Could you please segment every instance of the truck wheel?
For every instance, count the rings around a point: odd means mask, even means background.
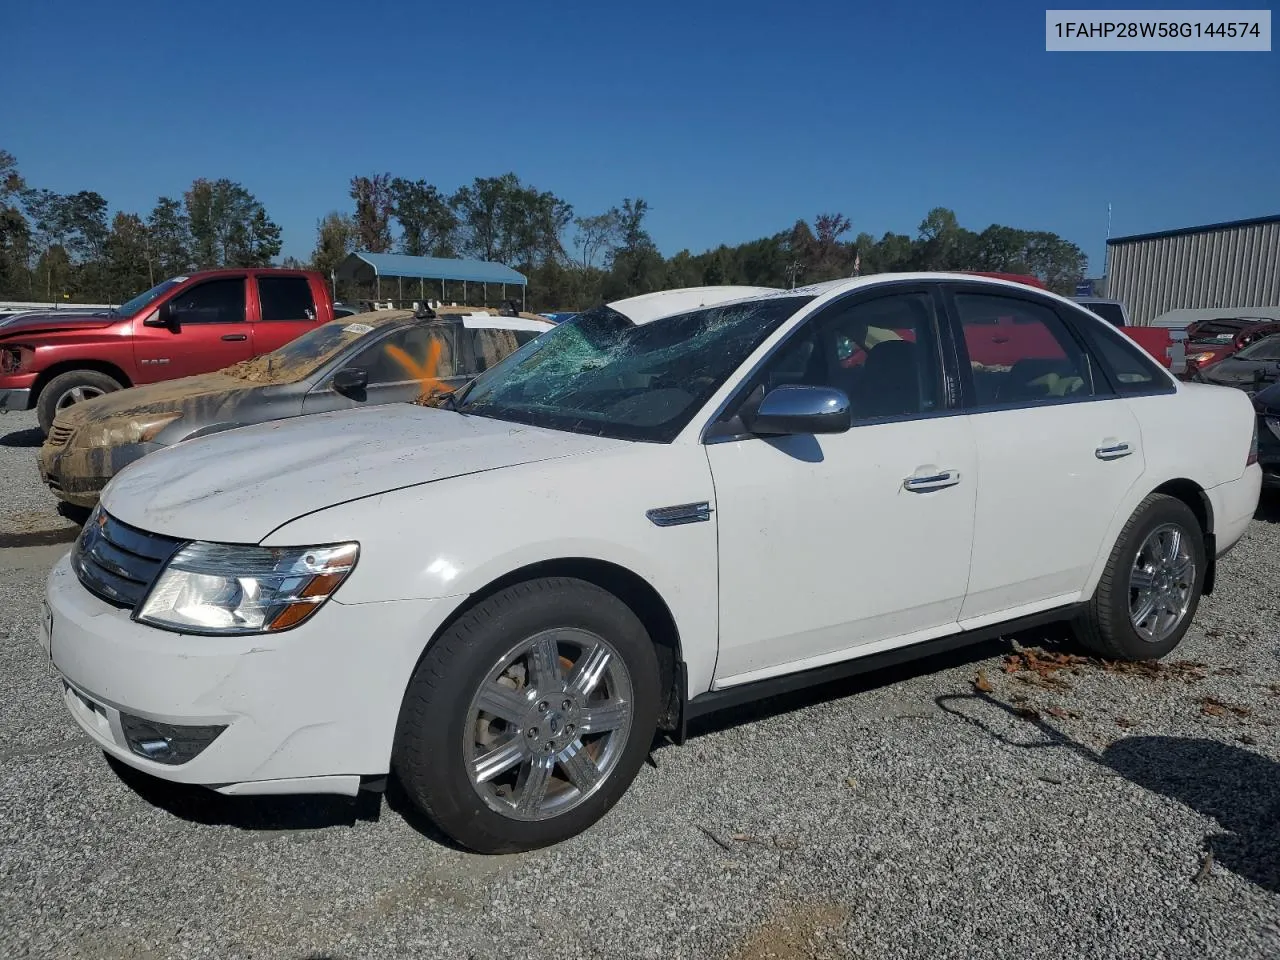
[[[432,645],[415,670],[402,705],[391,764],[408,797],[456,842],[481,853],[519,852],[558,842],[584,831],[607,812],[631,784],[652,745],[659,705],[659,670],[652,641],[636,615],[615,596],[585,580],[545,578],[514,585],[480,603],[447,629]]]
[[[36,405],[38,422],[42,431],[47,435],[57,414],[73,404],[119,390],[123,385],[112,377],[99,371],[82,369],[70,371],[56,376],[45,385],[39,394]]]
[[[1182,501],[1168,495],[1152,494],[1139,505],[1118,539],[1094,595],[1076,624],[1081,641],[1100,656],[1129,660],[1153,660],[1165,656],[1175,648],[1187,632],[1199,602],[1207,569],[1203,532],[1195,515]]]

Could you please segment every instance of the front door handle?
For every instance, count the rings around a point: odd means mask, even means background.
[[[953,486],[960,482],[960,476],[958,472],[953,470],[944,470],[933,473],[914,475],[905,479],[903,485],[906,490],[913,492],[927,492]]]
[[[221,336],[221,341],[243,341],[247,340],[247,335],[241,333],[239,334],[228,334]]]
[[[1134,452],[1131,446],[1126,442],[1104,442],[1104,444],[1096,448],[1095,452],[1096,458],[1106,461],[1122,458],[1130,455]]]

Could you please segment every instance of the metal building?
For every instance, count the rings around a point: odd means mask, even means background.
[[[1271,216],[1109,239],[1107,243],[1106,296],[1125,301],[1133,324],[1145,325],[1173,309],[1196,309],[1215,313],[1226,308],[1248,316],[1248,308],[1280,307],[1280,214]]]

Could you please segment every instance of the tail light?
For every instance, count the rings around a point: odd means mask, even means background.
[[[1254,464],[1258,462],[1258,426],[1256,417],[1255,416],[1249,452],[1246,462],[1246,466]]]

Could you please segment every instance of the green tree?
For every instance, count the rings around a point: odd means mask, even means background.
[[[595,266],[597,257],[607,260],[621,241],[620,211],[614,208],[601,214],[587,217],[577,217],[574,221],[576,229],[575,241],[581,257],[581,267],[585,270]]]
[[[111,303],[120,303],[155,284],[146,226],[138,215],[119,212],[113,219],[110,232],[105,243],[105,258],[106,264],[104,291]]]
[[[0,149],[0,295],[26,299],[32,296],[29,266],[30,246],[30,227],[19,204],[27,188],[18,170],[16,157],[6,151]]]
[[[400,248],[403,253],[414,256],[449,256],[453,253],[454,236],[459,224],[458,218],[445,196],[433,185],[421,179],[412,181],[398,177],[391,180],[389,188],[392,201],[392,214],[401,228]]]
[[[358,233],[354,219],[349,215],[333,211],[317,222],[316,229],[316,243],[310,261],[310,268],[321,272],[327,278],[332,276],[334,270],[355,248]]]
[[[189,220],[181,202],[167,197],[160,197],[146,221],[146,235],[148,243],[149,278],[153,284],[170,277],[185,274],[193,268],[194,256],[192,249],[193,244]]]
[[[225,266],[267,266],[282,248],[280,227],[269,219],[262,204],[244,186],[226,179],[211,181],[199,178],[185,194],[187,216],[190,226],[196,267],[203,269]]]
[[[375,253],[385,253],[391,249],[390,219],[395,209],[395,202],[392,192],[390,174],[382,173],[371,177],[355,176],[351,178],[349,195],[356,205],[355,219],[358,249]]]

